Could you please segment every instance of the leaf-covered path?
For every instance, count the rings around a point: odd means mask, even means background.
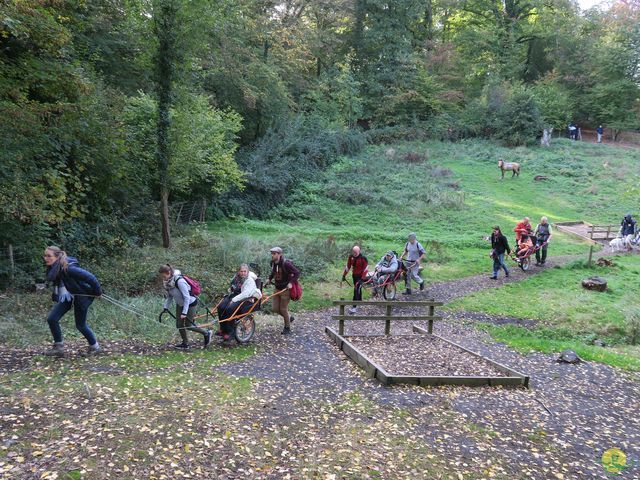
[[[128,342],[108,345],[109,355],[91,359],[73,357],[58,361],[37,356],[34,350],[0,349],[0,478],[156,478],[323,478],[506,478],[608,478],[600,460],[604,451],[617,446],[627,454],[629,467],[620,478],[640,478],[640,466],[632,464],[640,457],[640,384],[638,376],[596,363],[556,364],[555,356],[537,353],[523,355],[495,342],[474,327],[478,314],[453,313],[436,325],[436,332],[531,376],[531,389],[442,387],[427,389],[409,386],[386,387],[369,378],[337,349],[324,333],[324,326],[332,324],[330,310],[297,315],[292,336],[280,336],[280,324],[272,317],[262,317],[254,346],[229,349],[216,345],[209,349],[184,353]],[[424,294],[448,301],[460,283],[435,285]],[[468,284],[496,285],[485,276]],[[383,326],[365,322],[371,332],[383,333]],[[408,326],[394,325],[394,333],[407,333]],[[488,317],[481,320],[499,322],[513,320]],[[5,368],[8,358],[15,368]]]

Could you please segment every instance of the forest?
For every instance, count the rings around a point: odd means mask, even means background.
[[[228,217],[265,218],[289,197],[299,182],[313,178],[346,155],[358,154],[366,145],[416,139],[454,141],[487,137],[508,146],[533,144],[547,127],[563,136],[570,121],[591,129],[601,124],[614,133],[640,128],[640,5],[637,0],[620,1],[583,11],[570,0],[219,0],[4,0],[0,6],[0,211],[0,280],[4,287],[32,282],[42,270],[39,257],[45,244],[56,243],[86,259],[97,259],[149,244],[171,245],[174,230],[169,211],[177,201],[204,202],[207,220]]]

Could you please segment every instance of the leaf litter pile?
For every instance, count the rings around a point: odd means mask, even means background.
[[[474,356],[436,336],[426,335],[405,335],[399,336],[346,337],[352,344],[391,375],[428,376],[476,376],[501,377],[506,375],[482,359]]]
[[[261,317],[253,346],[226,349],[217,344],[204,351],[176,352],[157,346],[105,345],[106,355],[87,359],[74,354],[61,360],[39,356],[40,349],[0,348],[2,362],[15,360],[15,368],[0,367],[0,478],[13,479],[237,479],[354,479],[609,478],[600,461],[605,450],[616,447],[627,453],[630,467],[621,478],[640,478],[640,472],[631,459],[640,459],[640,393],[638,376],[596,363],[569,365],[555,363],[555,356],[538,353],[523,355],[493,341],[461,313],[436,324],[436,333],[532,376],[532,389],[398,386],[386,387],[367,377],[323,332],[333,310],[297,315],[292,336],[280,336],[281,325],[267,317]],[[85,347],[79,342],[71,350],[79,352]]]

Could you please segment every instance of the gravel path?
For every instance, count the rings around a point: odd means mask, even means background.
[[[507,478],[608,478],[601,462],[603,451],[615,447],[621,448],[628,455],[630,467],[619,478],[640,478],[640,444],[640,376],[597,363],[571,365],[555,363],[556,355],[537,353],[523,355],[492,341],[488,335],[473,327],[476,320],[531,325],[533,321],[458,312],[447,313],[445,320],[436,324],[436,333],[481,354],[531,376],[531,389],[444,387],[426,389],[412,386],[384,386],[369,378],[336,347],[324,333],[324,326],[336,326],[329,316],[334,313],[332,309],[297,315],[293,335],[286,337],[279,335],[279,326],[261,324],[255,340],[265,351],[240,363],[221,367],[227,374],[256,377],[260,394],[274,399],[272,417],[274,425],[310,416],[310,403],[335,402],[355,394],[383,408],[400,408],[413,427],[405,435],[423,438],[425,447],[449,458],[454,472],[465,472],[469,465],[476,465],[488,472],[487,477],[500,476]],[[497,286],[505,280],[493,281],[486,276],[475,277],[434,285],[421,296],[447,302],[464,294]],[[346,334],[384,332],[384,322],[368,322],[347,324]],[[411,334],[409,322],[398,322],[392,326],[392,334]],[[535,268],[527,273],[513,270],[512,281],[544,271]],[[576,257],[555,257],[548,260],[547,269]]]

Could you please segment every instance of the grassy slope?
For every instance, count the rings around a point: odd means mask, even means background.
[[[369,147],[358,159],[346,159],[335,165],[315,183],[301,185],[287,206],[280,207],[268,221],[242,220],[211,223],[211,230],[217,234],[257,237],[274,242],[299,241],[304,238],[324,242],[330,238],[338,241],[345,257],[350,243],[360,243],[371,261],[375,261],[389,248],[401,250],[408,232],[416,231],[421,241],[426,242],[428,251],[425,275],[428,281],[447,280],[485,271],[489,268],[486,258],[488,243],[483,240],[496,222],[508,233],[521,217],[530,216],[534,224],[544,214],[551,222],[581,219],[597,223],[615,223],[633,204],[633,198],[620,196],[632,183],[637,171],[638,151],[560,140],[550,149],[531,148],[507,149],[482,141],[454,143],[405,143],[391,147],[381,146]],[[348,295],[347,289],[339,293],[337,287],[342,261],[323,275],[328,281],[309,291],[306,304],[314,308],[324,304],[322,300]],[[556,232],[550,254],[585,254],[589,247],[573,238]],[[499,157],[522,163],[521,178],[501,180],[496,163]],[[428,162],[408,163],[402,160],[410,152],[428,156]],[[548,175],[549,181],[533,182],[533,175]],[[458,203],[464,194],[464,204]]]
[[[112,295],[124,297],[149,288],[159,264],[171,261],[202,281],[209,298],[221,294],[238,263],[245,261],[258,262],[267,270],[269,245],[280,244],[304,271],[305,297],[293,309],[312,309],[329,305],[331,299],[350,296],[349,287],[339,288],[340,273],[351,244],[360,243],[372,263],[390,248],[401,250],[408,232],[415,230],[428,251],[424,275],[428,282],[448,280],[486,271],[490,266],[486,256],[489,246],[483,237],[489,234],[492,224],[499,223],[508,233],[519,218],[528,215],[535,221],[544,214],[553,222],[580,219],[598,223],[613,223],[634,206],[634,198],[622,195],[637,177],[640,151],[559,140],[549,149],[531,148],[505,149],[490,142],[472,141],[455,143],[417,142],[386,146],[371,146],[355,159],[343,159],[312,183],[301,184],[287,204],[271,210],[271,218],[263,220],[238,219],[214,222],[176,240],[173,249],[150,248],[129,252],[122,257],[107,259],[100,265],[90,265]],[[0,324],[4,338],[11,342],[26,338],[26,332],[37,330],[37,341],[49,337],[43,321],[48,303],[45,297],[18,297],[21,308],[16,309],[13,301],[2,300],[0,315],[12,321]],[[116,314],[111,306],[94,307],[91,319],[99,333],[115,338],[142,335],[153,341],[167,338],[168,329],[156,328],[146,319],[141,325],[131,314]],[[549,254],[586,254],[588,246],[568,236],[556,233]],[[585,306],[579,329],[609,335],[600,317]],[[521,162],[523,171],[519,178],[500,180],[497,158]],[[152,321],[161,304],[153,295],[127,300],[143,309]],[[524,302],[500,302],[499,314],[529,316]],[[464,307],[485,310],[492,309],[491,294],[481,294]],[[604,322],[622,331],[623,316],[609,311]],[[549,283],[550,289],[560,278],[544,275],[532,281]],[[548,175],[549,181],[533,182],[533,175]],[[634,295],[637,282],[626,283],[630,295]],[[567,326],[560,314],[557,326]],[[407,161],[407,154],[413,154],[414,161]],[[557,302],[561,306],[564,289]]]

